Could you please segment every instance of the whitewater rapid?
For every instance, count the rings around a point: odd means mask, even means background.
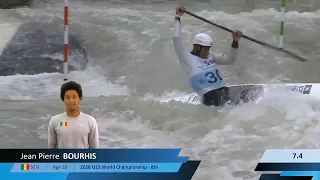
[[[319,148],[319,119],[318,102],[309,98],[275,92],[268,93],[265,99],[257,104],[251,103],[242,106],[219,109],[178,103],[160,103],[159,100],[182,95],[192,92],[185,76],[180,69],[172,44],[171,35],[175,3],[165,1],[157,3],[129,2],[122,3],[102,2],[87,2],[75,1],[70,7],[70,31],[80,36],[89,56],[89,67],[84,72],[71,72],[68,79],[77,81],[83,86],[84,98],[81,106],[83,111],[97,118],[101,134],[100,140],[102,148],[127,147],[181,147],[183,154],[202,161],[194,177],[198,180],[217,179],[257,179],[260,173],[253,171],[263,152],[269,148]],[[289,5],[291,9],[286,14],[285,34],[284,39],[285,47],[309,59],[309,62],[302,63],[243,39],[240,42],[240,54],[234,66],[221,67],[221,71],[228,84],[279,82],[319,82],[319,41],[320,11],[316,9],[306,12],[307,6]],[[50,117],[65,110],[59,97],[60,86],[63,82],[63,75],[55,73],[50,74],[45,73],[36,75],[19,75],[0,77],[0,146],[7,148],[46,148],[47,127]],[[280,11],[274,1],[266,1],[261,7],[258,0],[254,11],[243,1],[238,1],[239,7],[231,2],[225,4],[221,3],[188,2],[186,6],[197,14],[217,23],[225,25],[232,29],[239,29],[247,35],[277,46],[279,42]],[[20,23],[32,19],[54,23],[62,27],[63,12],[62,3],[34,9],[24,7],[13,10],[0,10],[0,49],[2,49]],[[214,51],[223,51],[231,42],[231,34],[186,15],[182,18],[184,39],[186,48],[190,48],[191,36],[200,31],[211,33],[216,40]]]

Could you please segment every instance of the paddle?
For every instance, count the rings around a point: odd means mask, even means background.
[[[245,35],[242,35],[243,38],[247,39],[263,46],[265,46],[278,51],[284,52],[288,54],[302,62],[306,61],[306,59],[301,57],[294,53],[290,52],[287,50],[280,48],[274,46],[257,40],[252,38]],[[214,23],[197,15],[190,12],[186,10],[184,10],[184,12],[194,17],[204,21],[210,24],[220,28],[227,31],[231,33],[234,33],[234,31],[225,27]]]

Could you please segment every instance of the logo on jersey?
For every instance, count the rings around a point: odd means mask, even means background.
[[[200,68],[204,67],[204,64],[200,61],[202,60],[198,60],[196,61],[196,65],[199,69]]]
[[[216,64],[215,63],[213,59],[209,60],[205,60],[203,61],[201,60],[197,60],[196,62],[196,66],[199,68],[205,68],[209,66]]]
[[[209,60],[206,60],[202,62],[207,66],[211,66],[209,65],[215,64],[213,60],[213,59]]]

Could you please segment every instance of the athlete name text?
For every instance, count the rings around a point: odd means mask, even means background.
[[[36,154],[27,154],[21,153],[21,155],[20,159],[23,160],[58,160],[61,158],[59,154],[53,154],[39,153],[38,155]],[[66,160],[85,160],[96,159],[96,153],[63,153],[62,158],[62,159]]]
[[[34,154],[25,154],[21,153],[21,158],[19,159],[26,160],[30,159],[35,160],[50,160],[57,159],[57,161],[60,157],[59,154],[51,154],[39,153],[38,155]]]

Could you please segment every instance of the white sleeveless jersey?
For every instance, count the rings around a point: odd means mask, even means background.
[[[189,76],[189,82],[192,89],[201,97],[207,92],[216,89],[220,88],[225,86],[223,79],[220,75],[219,71],[216,64],[226,65],[233,64],[238,54],[238,49],[230,47],[229,54],[214,54],[210,53],[208,58],[204,59],[194,55],[189,52],[187,52],[184,48],[181,37],[181,25],[179,20],[175,20],[173,31],[173,41],[175,50],[182,68]]]

